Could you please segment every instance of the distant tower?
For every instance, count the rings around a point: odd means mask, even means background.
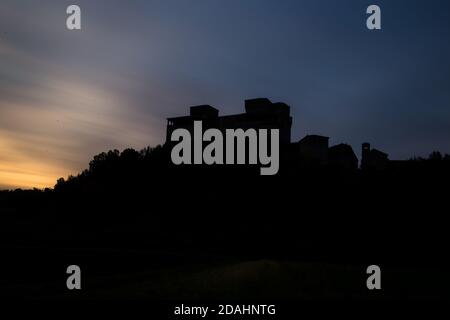
[[[362,146],[362,152],[361,165],[361,169],[366,169],[368,166],[370,162],[370,154],[371,148],[370,143],[363,143]]]

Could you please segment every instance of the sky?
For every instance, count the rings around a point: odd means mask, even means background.
[[[89,159],[103,151],[132,147],[138,149],[164,143],[167,117],[186,115],[190,105],[212,104],[223,114],[243,113],[245,99],[263,97],[289,104],[293,118],[292,140],[298,140],[308,133],[329,136],[331,144],[350,143],[359,156],[361,142],[370,141],[374,147],[389,153],[391,159],[405,159],[415,156],[424,156],[437,149],[450,154],[450,2],[443,0],[420,1],[310,0],[131,0],[127,1],[109,0],[2,0],[0,6],[0,188],[52,187],[58,178],[77,173],[88,167]],[[366,8],[373,3],[379,5],[382,13],[382,31],[369,31],[366,27]],[[82,31],[66,30],[66,9],[71,3],[81,6]]]

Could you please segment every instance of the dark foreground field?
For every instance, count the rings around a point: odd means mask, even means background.
[[[57,298],[104,299],[108,298],[147,299],[154,301],[246,299],[275,299],[284,300],[313,299],[365,299],[450,298],[448,199],[450,168],[448,161],[407,162],[399,167],[378,171],[344,170],[333,168],[319,168],[304,171],[293,168],[281,172],[279,176],[263,177],[253,168],[172,168],[163,157],[130,158],[112,152],[92,162],[89,169],[67,181],[60,180],[54,190],[0,192],[0,284],[2,296],[41,299]],[[82,272],[82,291],[73,293],[66,288],[66,268],[70,265],[80,265]],[[366,286],[366,268],[373,264],[382,267],[382,291],[370,292]]]
[[[347,299],[361,300],[384,299],[448,299],[450,295],[450,275],[444,268],[382,265],[382,291],[374,292],[366,289],[366,264],[339,264],[268,259],[245,260],[220,257],[209,254],[186,255],[174,253],[153,253],[141,251],[132,252],[108,249],[72,249],[2,248],[3,254],[9,258],[2,261],[1,296],[5,298],[20,298],[40,300],[61,300],[134,299],[164,302],[177,301],[189,302],[258,301],[275,301]],[[82,290],[77,292],[66,290],[66,267],[75,262],[80,265],[82,272]]]

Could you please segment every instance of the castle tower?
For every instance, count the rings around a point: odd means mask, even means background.
[[[368,166],[370,162],[370,154],[371,148],[370,143],[363,143],[362,146],[362,150],[361,165],[361,169],[366,169]]]

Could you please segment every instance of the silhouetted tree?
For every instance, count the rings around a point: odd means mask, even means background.
[[[427,159],[434,161],[441,161],[443,159],[442,154],[438,151],[433,151],[429,156],[429,158]]]

